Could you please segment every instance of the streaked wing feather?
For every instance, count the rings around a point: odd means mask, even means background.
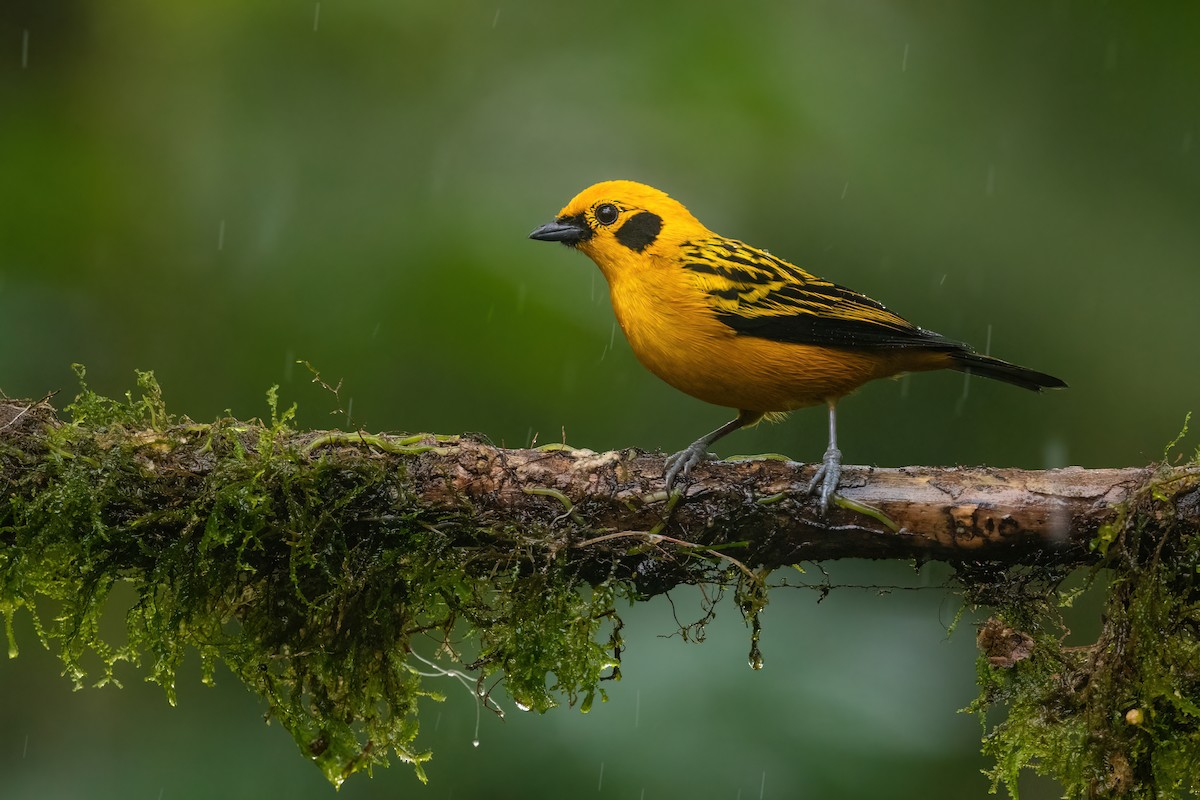
[[[683,265],[707,296],[713,311],[720,321],[738,333],[782,342],[849,347],[959,349],[962,344],[912,324],[873,299],[813,275],[766,252],[734,240],[717,237],[685,243]]]

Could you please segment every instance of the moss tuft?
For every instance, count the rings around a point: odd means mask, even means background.
[[[1014,582],[1011,572],[993,583],[991,597],[981,598],[994,608],[995,619],[980,633],[979,697],[969,709],[979,714],[985,733],[983,751],[996,760],[990,772],[993,792],[1001,785],[1017,799],[1019,774],[1026,768],[1062,783],[1065,798],[1155,798],[1200,793],[1200,635],[1200,532],[1176,521],[1172,510],[1181,495],[1200,493],[1195,474],[1165,467],[1119,511],[1117,524],[1103,527],[1093,545],[1105,558],[1089,575],[1088,585],[1108,583],[1101,633],[1093,645],[1064,647],[1065,630],[1060,612],[1077,594],[1056,591],[1063,575],[1049,568],[1032,579],[1028,569]],[[993,712],[1007,707],[1007,718],[993,725]],[[996,643],[995,631],[1004,631],[999,651],[984,645]]]
[[[621,645],[615,600],[632,590],[614,578],[592,586],[571,572],[565,558],[521,546],[545,530],[515,530],[418,504],[403,460],[431,448],[348,434],[296,446],[292,408],[280,413],[274,388],[268,393],[269,421],[245,423],[224,419],[203,425],[169,415],[152,373],[138,373],[138,392],[113,401],[89,390],[78,367],[82,390],[67,409],[71,420],[50,430],[43,452],[5,451],[6,502],[0,509],[0,612],[6,617],[10,655],[17,654],[11,620],[21,609],[30,614],[42,643],[55,646],[76,686],[113,682],[115,665],[126,661],[142,669],[175,702],[175,678],[188,651],[198,651],[207,683],[222,663],[265,699],[269,712],[336,786],[355,771],[386,763],[392,753],[413,765],[421,779],[430,753],[418,747],[418,704],[447,676],[471,681],[479,702],[492,709],[484,679],[501,674],[517,702],[543,712],[561,699],[589,707],[602,679],[614,676]],[[100,635],[100,618],[116,582],[130,583],[137,597],[125,617],[126,641],[116,645]],[[205,474],[201,489],[185,496],[171,490],[182,475],[164,472],[149,455],[171,451],[173,469]]]

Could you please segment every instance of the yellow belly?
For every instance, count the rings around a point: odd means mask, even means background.
[[[685,293],[669,298],[653,298],[646,292],[618,292],[615,286],[611,296],[618,320],[638,359],[655,375],[681,391],[712,404],[749,411],[783,412],[836,400],[869,381],[906,372],[948,367],[951,362],[941,353],[917,350],[862,350],[787,343],[738,334],[718,320],[701,302]]]

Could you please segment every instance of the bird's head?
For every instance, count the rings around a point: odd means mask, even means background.
[[[641,262],[640,256],[652,256],[668,252],[668,248],[709,233],[683,205],[658,189],[632,181],[616,180],[597,183],[582,191],[561,210],[555,219],[531,232],[530,238],[545,241],[557,241],[580,250],[593,259],[608,276],[623,265]]]

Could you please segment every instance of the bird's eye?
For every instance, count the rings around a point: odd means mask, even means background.
[[[595,210],[595,216],[598,222],[604,225],[611,225],[617,221],[619,214],[617,207],[609,202],[598,206]]]

